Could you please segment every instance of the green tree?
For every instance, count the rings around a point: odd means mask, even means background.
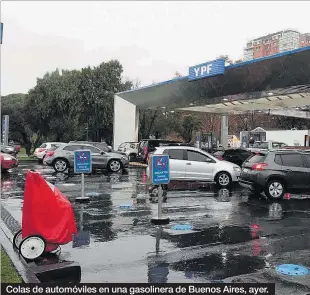
[[[26,151],[28,155],[30,155],[31,145],[31,139],[33,132],[29,123],[30,114],[25,112],[26,99],[27,95],[18,93],[20,94],[12,94],[5,96],[1,97],[1,109],[2,115],[9,115],[9,139],[14,141],[19,142],[26,147]]]
[[[25,112],[32,115],[28,121],[33,130],[37,135],[37,142],[43,139],[57,141],[81,140],[86,138],[88,131],[92,140],[99,141],[102,137],[111,142],[113,131],[113,102],[115,93],[131,89],[132,85],[130,81],[122,82],[122,75],[123,69],[121,64],[117,60],[113,60],[106,63],[102,63],[96,67],[87,67],[80,70],[64,70],[60,73],[58,69],[53,72],[45,74],[43,78],[37,79],[37,83],[35,87],[29,91],[26,101]]]
[[[202,124],[201,120],[196,116],[191,114],[186,114],[176,113],[172,115],[171,115],[169,119],[169,123],[170,129],[178,133],[183,139],[186,143],[192,142],[191,141],[193,136],[193,132],[199,130]]]

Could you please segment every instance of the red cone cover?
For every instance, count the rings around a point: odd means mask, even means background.
[[[74,214],[70,201],[53,185],[47,182],[40,174],[29,171],[26,177],[22,221],[22,237],[24,238],[31,235],[40,235],[49,243],[60,244],[58,245],[69,243],[73,238],[73,234],[77,234],[77,231]]]

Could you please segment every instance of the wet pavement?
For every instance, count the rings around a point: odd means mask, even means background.
[[[21,210],[23,199],[23,188],[27,169],[31,168],[42,174],[48,181],[56,185],[72,202],[80,235],[72,243],[62,246],[61,258],[80,263],[82,270],[82,282],[207,282],[247,276],[252,277],[265,271],[273,270],[276,265],[284,263],[294,263],[310,267],[310,234],[310,199],[294,196],[289,200],[278,202],[271,202],[260,196],[254,196],[236,186],[230,190],[224,189],[219,190],[209,186],[194,190],[185,184],[170,186],[174,189],[168,192],[168,200],[163,205],[163,215],[169,217],[171,221],[169,225],[161,227],[154,226],[150,222],[151,218],[157,215],[157,204],[149,199],[148,187],[145,183],[145,169],[133,168],[122,174],[107,174],[101,173],[85,177],[86,195],[90,196],[90,202],[83,205],[75,202],[75,198],[81,195],[80,176],[56,175],[52,169],[39,165],[28,163],[21,163],[20,167],[9,174],[2,176],[1,187],[1,204],[21,224]],[[282,287],[280,294],[290,294],[293,290],[295,294],[308,294],[310,289],[304,289],[293,280],[292,284]],[[190,224],[194,228],[189,231],[172,230],[175,224]],[[120,208],[124,204],[132,206],[129,208]]]

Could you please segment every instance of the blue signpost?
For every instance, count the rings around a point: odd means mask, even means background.
[[[91,151],[89,150],[78,150],[74,152],[74,173],[81,174],[81,198],[77,198],[76,201],[82,202],[90,200],[89,199],[89,197],[85,197],[85,187],[84,174],[87,173],[91,173],[92,171]]]
[[[158,218],[156,219],[153,218],[152,221],[155,224],[168,224],[170,220],[168,219],[170,218],[162,218],[162,206],[163,192],[162,185],[169,184],[170,180],[170,173],[169,156],[167,155],[152,155],[150,158],[149,165],[151,177],[150,178],[152,182],[152,184],[157,185],[158,185]]]
[[[225,70],[225,60],[223,59],[220,59],[216,60],[197,65],[190,67],[189,70],[188,81],[192,81],[205,78],[208,77],[220,75],[224,74]]]
[[[0,42],[2,45],[3,35],[3,23],[0,23]]]
[[[152,158],[152,183],[156,185],[168,184],[170,181],[170,173],[169,160],[169,156],[167,155],[153,155]]]
[[[74,152],[74,173],[82,174],[87,173],[91,173],[92,171],[91,155],[91,151],[89,150],[79,150]]]

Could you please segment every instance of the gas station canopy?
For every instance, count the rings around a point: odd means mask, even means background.
[[[221,114],[238,113],[255,110],[269,110],[298,107],[310,105],[310,47],[302,48],[262,58],[223,67],[223,72],[217,75],[202,78],[195,80],[192,79],[191,68],[189,76],[178,78],[153,85],[123,92],[116,94],[121,98],[143,109],[152,109],[160,107],[165,107],[171,109],[186,111],[203,112],[209,112]]]

